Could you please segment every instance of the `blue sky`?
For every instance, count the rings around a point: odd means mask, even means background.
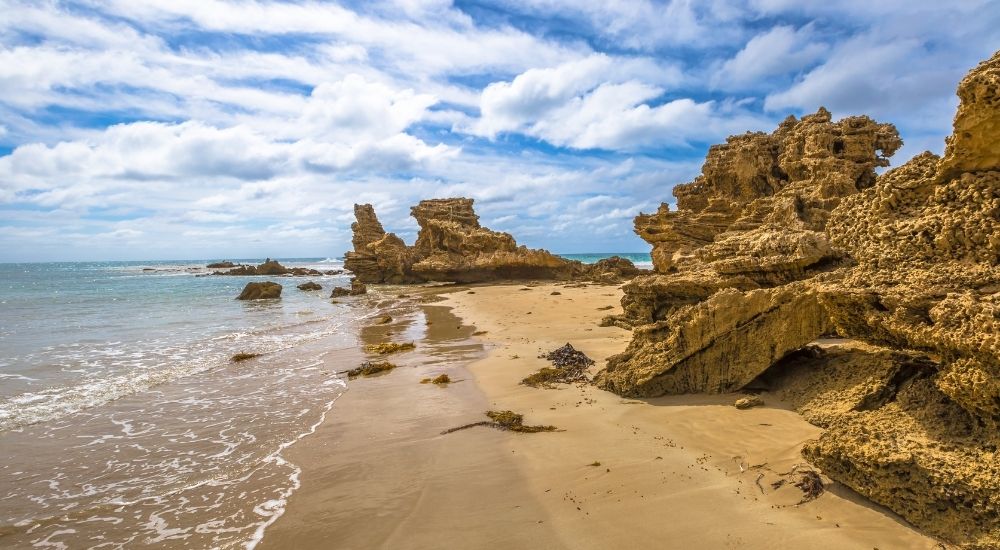
[[[407,210],[421,198],[471,195],[486,226],[511,232],[522,243],[561,252],[649,250],[632,232],[632,217],[672,199],[671,188],[696,176],[708,146],[749,129],[771,131],[787,114],[804,115],[824,105],[837,117],[861,114],[898,125],[906,145],[893,159],[895,166],[925,149],[941,152],[957,102],[953,92],[962,75],[1000,46],[999,0],[935,1],[906,0],[821,2],[790,0],[703,1],[415,0],[368,2],[169,0],[0,1],[0,261],[319,256],[340,256],[349,246],[353,202],[373,202],[384,224],[411,242],[417,229]]]

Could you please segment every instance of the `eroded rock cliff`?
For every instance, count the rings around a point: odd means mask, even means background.
[[[874,171],[901,144],[893,128],[858,116],[833,123],[824,110],[800,121],[786,120],[774,133],[741,135],[710,151],[701,177],[675,191],[679,208],[637,217],[636,231],[652,244],[657,275],[637,278],[625,286],[624,313],[607,321],[636,327],[632,343],[595,378],[598,385],[626,396],[652,396],[667,393],[732,391],[774,375],[772,364],[781,363],[784,374],[816,392],[794,403],[805,416],[828,430],[802,451],[828,475],[889,508],[926,531],[969,548],[1000,548],[1000,309],[1000,64],[1000,52],[971,72],[959,85],[960,107],[943,158],[927,152],[876,178]],[[843,352],[835,362],[799,356],[808,342],[828,332],[876,347]],[[788,388],[787,380],[771,380],[777,389]]]
[[[625,258],[589,266],[557,256],[546,251],[519,246],[510,234],[482,227],[473,208],[473,198],[425,199],[410,210],[420,227],[415,244],[410,246],[393,233],[386,233],[377,218],[371,205],[355,205],[356,222],[352,225],[354,250],[345,254],[345,265],[361,282],[399,284],[431,281],[472,282],[518,279],[566,280],[576,278],[588,278],[605,282],[619,282],[641,272]]]

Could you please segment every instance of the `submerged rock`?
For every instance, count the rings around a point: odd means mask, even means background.
[[[357,280],[357,278],[353,278],[351,281],[351,287],[349,293],[351,295],[361,295],[367,293],[367,288],[365,284]]]
[[[792,352],[800,387],[816,387],[822,394],[804,400],[803,415],[828,430],[802,453],[828,475],[890,509],[927,532],[968,548],[1000,548],[1000,318],[1000,148],[1000,51],[964,78],[957,91],[961,102],[943,159],[927,152],[876,178],[874,171],[901,145],[893,127],[856,116],[833,123],[826,111],[783,123],[774,133],[737,136],[710,150],[702,177],[676,189],[679,209],[636,218],[637,233],[652,244],[656,275],[637,278],[624,286],[623,315],[608,321],[636,327],[627,351],[613,358],[596,379],[599,386],[629,396],[740,390]],[[819,364],[797,351],[814,339],[830,333],[879,346],[858,359],[858,371],[845,378],[838,373],[844,361]]]
[[[346,296],[351,295],[351,290],[347,288],[341,287],[334,287],[331,292],[330,298],[334,298]]]
[[[239,300],[277,299],[281,297],[282,285],[269,281],[264,282],[253,282],[247,283],[241,293],[237,298]]]

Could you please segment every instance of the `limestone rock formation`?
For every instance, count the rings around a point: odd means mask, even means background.
[[[545,251],[518,246],[511,235],[482,227],[473,209],[473,199],[455,198],[424,200],[410,210],[420,228],[415,244],[409,247],[395,234],[385,232],[371,205],[355,205],[356,222],[352,225],[354,250],[345,253],[345,267],[353,272],[360,282],[400,284],[431,281],[476,282],[509,279],[568,279],[584,271],[583,264],[567,260]]]
[[[282,285],[268,281],[263,282],[248,282],[237,299],[240,300],[278,299],[281,295]]]
[[[825,112],[782,124],[773,135],[743,135],[711,150],[702,177],[675,191],[680,209],[636,218],[637,231],[653,245],[657,275],[637,278],[625,286],[624,315],[610,321],[636,326],[633,342],[596,377],[597,385],[628,396],[649,396],[667,393],[732,391],[769,377],[773,365],[795,361],[785,374],[823,392],[795,403],[802,413],[828,431],[804,448],[804,455],[828,475],[898,513],[918,527],[967,548],[1000,548],[1000,275],[1000,52],[971,72],[959,85],[960,105],[943,159],[927,152],[876,178],[873,171],[900,145],[894,129],[857,116],[833,123]],[[810,341],[829,332],[874,346],[836,361],[818,362],[799,352]]]
[[[602,259],[592,264],[585,266],[585,273],[584,278],[597,282],[611,284],[615,284],[632,279],[640,275],[648,273],[648,271],[636,267],[634,263],[626,258],[618,256],[610,256],[612,257]]]
[[[780,283],[789,278],[801,278],[800,272],[836,256],[822,232],[830,212],[843,198],[873,185],[876,167],[888,165],[888,159],[902,144],[895,127],[860,116],[832,122],[830,112],[821,107],[817,113],[798,120],[789,116],[771,135],[759,132],[729,137],[726,143],[710,147],[701,175],[692,182],[674,187],[678,210],[673,213],[665,202],[655,214],[636,217],[636,233],[653,245],[652,255],[656,271],[666,273],[693,263],[706,264],[727,275],[743,274]]]

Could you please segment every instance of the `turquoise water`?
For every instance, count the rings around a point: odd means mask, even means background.
[[[578,253],[576,254],[559,254],[559,256],[569,259],[579,261],[586,264],[594,263],[600,260],[613,256],[619,256],[627,259],[633,262],[637,267],[644,268],[652,268],[652,261],[649,253]]]
[[[0,467],[0,547],[92,547],[121,548],[183,545],[195,548],[251,547],[278,516],[297,485],[299,468],[282,458],[282,451],[315,429],[347,386],[335,372],[358,363],[358,321],[373,313],[359,303],[330,303],[330,287],[348,285],[347,274],[307,278],[267,277],[284,285],[281,301],[243,302],[234,299],[246,282],[263,278],[209,276],[204,261],[0,264],[0,446],[5,451]],[[285,265],[331,270],[343,267],[337,260],[284,260]],[[228,359],[237,352],[261,352],[263,357],[235,365]],[[311,279],[324,286],[322,292],[302,292],[294,286]]]

